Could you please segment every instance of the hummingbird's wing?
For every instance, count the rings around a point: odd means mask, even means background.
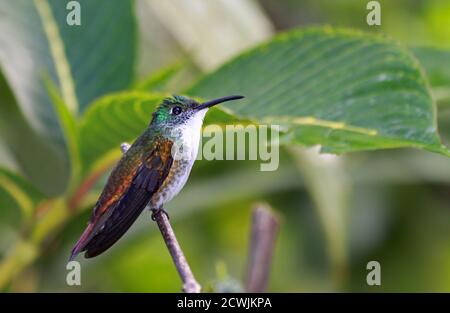
[[[80,252],[86,251],[85,256],[87,258],[95,257],[103,252],[113,245],[125,233],[138,217],[150,200],[153,195],[163,183],[169,172],[173,162],[171,151],[173,142],[164,138],[157,138],[154,142],[153,146],[150,151],[139,157],[137,163],[130,166],[117,166],[112,172],[104,191],[100,197],[98,202],[95,208],[89,224],[72,251],[71,260]],[[125,169],[132,173],[133,177],[129,177],[119,172]],[[116,191],[113,196],[112,189]]]

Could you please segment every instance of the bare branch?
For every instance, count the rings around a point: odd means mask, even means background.
[[[246,292],[263,292],[266,290],[275,243],[279,227],[279,223],[278,219],[266,204],[257,204],[253,210],[252,219],[252,226],[250,244],[249,259],[247,269]]]
[[[158,226],[171,256],[183,283],[183,291],[187,293],[199,293],[201,290],[201,286],[196,280],[193,274],[182,250],[179,244],[172,227],[166,214],[163,210],[159,210],[154,212],[153,217]],[[130,145],[127,143],[121,143],[121,150],[123,154],[129,149]]]
[[[195,278],[192,272],[181,248],[178,242],[169,220],[163,210],[159,210],[154,213],[154,218],[160,230],[167,247],[171,255],[175,265],[183,283],[183,291],[187,293],[198,293],[201,291],[201,287]]]

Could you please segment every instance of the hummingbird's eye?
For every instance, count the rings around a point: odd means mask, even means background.
[[[177,106],[173,108],[171,112],[173,115],[178,115],[182,112],[182,108],[178,106]]]

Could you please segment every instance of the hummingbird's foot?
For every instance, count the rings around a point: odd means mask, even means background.
[[[171,220],[170,219],[170,217],[167,211],[162,207],[161,207],[157,209],[151,209],[152,213],[151,218],[154,222],[155,220],[155,215],[159,213],[160,212],[166,215],[167,219]]]

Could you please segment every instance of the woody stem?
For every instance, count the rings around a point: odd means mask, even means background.
[[[175,265],[183,283],[183,291],[187,293],[200,293],[201,287],[195,278],[180,246],[171,225],[167,216],[163,210],[158,210],[154,212],[153,216],[160,230],[166,245],[171,255]]]

